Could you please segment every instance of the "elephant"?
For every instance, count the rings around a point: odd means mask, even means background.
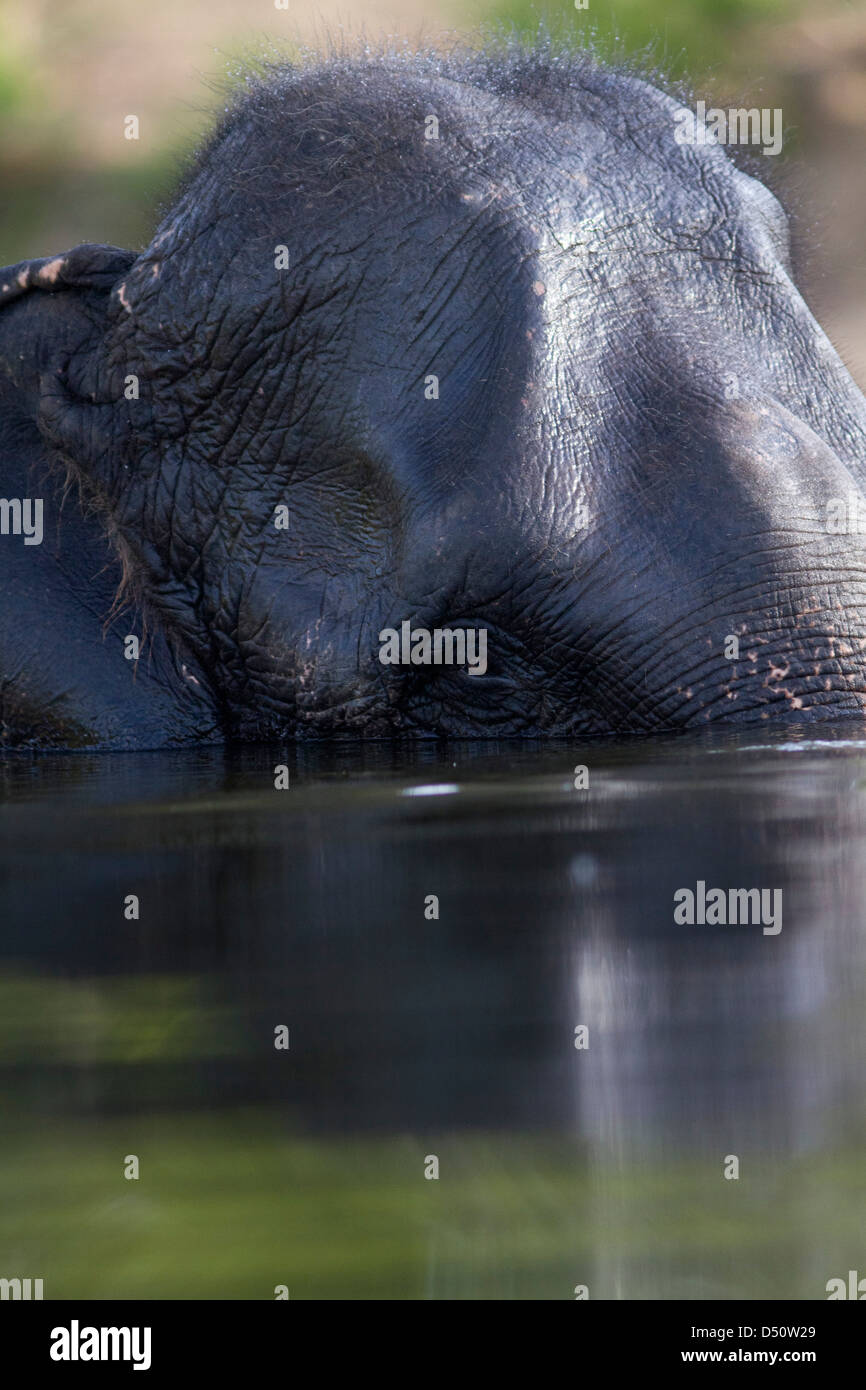
[[[494,738],[649,734],[726,723],[860,719],[866,706],[866,549],[860,519],[866,459],[866,402],[794,283],[788,216],[771,190],[718,138],[683,138],[688,108],[657,79],[592,55],[508,42],[476,51],[345,53],[258,69],[229,101],[147,246],[138,253],[95,242],[0,269],[0,738],[5,749],[141,748],[327,737]]]

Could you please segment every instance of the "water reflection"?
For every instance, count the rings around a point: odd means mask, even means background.
[[[297,1297],[569,1297],[580,1283],[595,1297],[823,1297],[826,1280],[866,1262],[862,1239],[866,960],[863,925],[866,741],[843,725],[813,740],[800,730],[584,746],[390,745],[3,760],[0,817],[0,1080],[4,1089],[0,1263],[46,1278],[46,1296],[270,1297],[280,1281]],[[676,926],[673,893],[697,885],[783,890],[783,931],[770,937],[757,926]],[[141,1148],[142,1179],[125,1183],[120,1158]],[[276,764],[289,766],[290,790],[274,790]],[[274,1049],[274,1028],[290,1028],[289,1052]],[[575,790],[574,765],[589,766],[589,789]],[[424,1180],[427,1156],[439,1157],[439,1181]],[[139,918],[124,915],[130,894],[139,898]],[[578,1026],[588,1029],[588,1048],[574,1047]]]

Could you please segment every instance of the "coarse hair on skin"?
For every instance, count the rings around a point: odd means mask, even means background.
[[[177,163],[178,176],[171,198],[159,208],[161,222],[168,220],[189,193],[218,184],[221,198],[234,192],[244,196],[251,181],[273,168],[277,173],[290,153],[294,176],[302,180],[306,198],[325,196],[356,181],[359,192],[374,193],[377,182],[396,176],[412,177],[406,161],[406,122],[434,113],[448,119],[447,90],[452,87],[454,104],[474,90],[484,103],[491,141],[496,137],[497,107],[504,121],[518,107],[542,121],[568,121],[586,107],[627,125],[650,88],[692,109],[700,92],[672,74],[657,45],[630,54],[622,42],[602,55],[591,23],[564,41],[542,23],[531,37],[504,26],[476,31],[466,36],[444,35],[432,42],[386,39],[372,41],[362,33],[324,32],[314,46],[297,42],[276,45],[229,60],[223,75],[207,80],[213,101],[192,106],[210,119],[210,134]],[[730,163],[768,187],[782,204],[789,221],[796,279],[811,260],[805,248],[817,240],[816,229],[802,216],[800,190],[790,165],[761,157],[746,147],[728,146],[724,152]],[[706,97],[708,106],[753,106],[760,101],[755,93],[726,100],[717,93]],[[468,140],[460,143],[467,173],[484,154]],[[242,156],[254,149],[252,163]]]
[[[495,115],[497,107],[504,118],[510,107],[521,107],[542,119],[567,121],[581,95],[588,101],[622,107],[635,82],[647,83],[676,96],[662,71],[647,62],[623,59],[612,66],[602,62],[587,41],[578,48],[564,49],[542,30],[532,41],[500,31],[472,40],[456,38],[433,48],[386,39],[376,44],[329,36],[322,46],[248,57],[211,85],[222,107],[216,125],[185,171],[179,191],[180,195],[221,156],[220,177],[244,179],[245,170],[225,168],[224,155],[237,137],[260,141],[256,149],[266,148],[277,132],[290,130],[292,163],[314,177],[318,171],[324,184],[352,173],[352,158],[365,151],[364,173],[378,172],[383,178],[401,171],[405,160],[407,121],[431,110],[433,97],[445,125],[450,111],[444,104],[451,86],[454,106],[473,91],[485,99],[492,139],[496,132]],[[274,150],[274,167],[287,149]],[[471,147],[462,151],[471,162]]]

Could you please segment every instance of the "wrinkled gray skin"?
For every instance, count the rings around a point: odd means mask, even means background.
[[[866,543],[828,527],[828,506],[859,496],[866,456],[866,404],[790,279],[786,217],[767,188],[736,169],[722,148],[675,143],[676,101],[636,78],[578,59],[521,56],[346,60],[269,75],[227,115],[149,247],[140,255],[93,245],[0,272],[0,453],[3,495],[46,497],[46,542],[38,548],[1,536],[3,727],[6,744],[150,746],[199,740],[350,734],[564,734],[662,730],[734,718],[859,716],[866,704]],[[379,631],[408,619],[416,627],[487,628],[489,670],[381,665]],[[148,633],[138,666],[123,659],[122,636]],[[289,530],[273,525],[279,504],[290,508]],[[439,140],[425,139],[427,116],[439,118]],[[439,377],[439,400],[425,398],[428,375]],[[289,270],[274,268],[279,245],[289,248]],[[129,375],[139,378],[139,400],[124,398]],[[739,637],[739,658],[725,654],[729,635]]]

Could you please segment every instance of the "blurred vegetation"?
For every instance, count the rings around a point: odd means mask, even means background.
[[[306,1135],[289,1094],[275,1105],[252,1104],[254,1073],[242,1073],[250,1037],[207,976],[171,974],[66,979],[6,971],[0,981],[0,1192],[0,1276],[44,1279],[46,1299],[271,1299],[280,1284],[296,1299],[572,1299],[575,1284],[588,1284],[592,1298],[823,1298],[826,1279],[857,1266],[859,1234],[850,1214],[863,1209],[862,1115],[849,1114],[843,1146],[807,1151],[752,1150],[742,1182],[722,1182],[718,1157],[701,1153],[701,1137],[674,1158],[651,1149],[625,1163],[564,1133],[466,1132]],[[439,1158],[439,1180],[423,1177],[428,1154]],[[139,1158],[140,1177],[123,1176],[128,1154]],[[224,1090],[233,1063],[239,1064],[242,1086]],[[223,1097],[220,1110],[205,1108],[216,1084]]]
[[[2,14],[0,14],[0,118],[6,119],[21,114],[26,110],[28,81],[19,57],[15,53],[9,41],[8,24],[4,26]]]
[[[541,21],[558,42],[578,46],[590,36],[594,49],[606,58],[651,53],[655,62],[673,77],[687,77],[703,83],[715,72],[734,82],[743,77],[748,63],[748,39],[758,24],[789,19],[804,8],[800,0],[615,0],[590,0],[586,9],[578,9],[572,0],[500,0],[492,12],[497,19],[520,33],[535,34]]]
[[[778,1164],[772,1157],[751,1159],[748,1183],[719,1181],[718,1164],[656,1161],[600,1174],[589,1166],[574,1139],[492,1134],[316,1140],[290,1135],[267,1111],[239,1110],[228,1116],[160,1116],[84,1124],[50,1122],[0,1138],[0,1267],[4,1276],[44,1278],[46,1299],[167,1298],[273,1299],[275,1285],[287,1285],[291,1299],[437,1298],[571,1299],[576,1283],[588,1283],[592,1298],[823,1298],[826,1279],[856,1266],[861,1252],[850,1215],[862,1200],[862,1147]],[[141,1162],[137,1181],[123,1178],[124,1160],[131,1153]],[[441,1161],[438,1182],[423,1177],[428,1152]]]
[[[112,1062],[126,1066],[210,1056],[235,1056],[241,1043],[229,1009],[209,1003],[206,983],[193,977],[164,975],[71,980],[31,976],[6,970],[0,977],[0,1068],[52,1066],[85,1067]]]

